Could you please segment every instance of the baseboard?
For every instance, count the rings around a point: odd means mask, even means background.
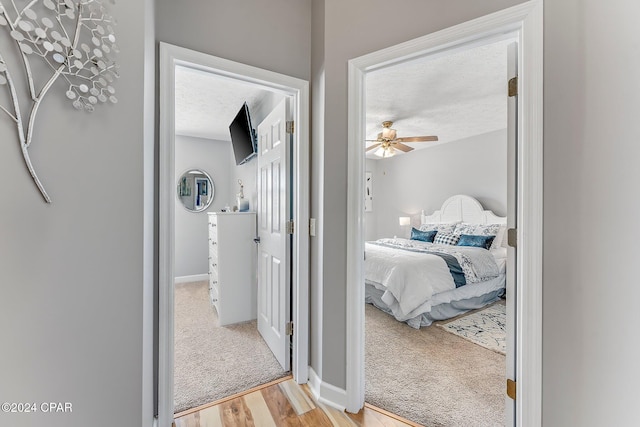
[[[208,274],[204,274],[185,276],[183,276],[175,277],[174,282],[174,284],[183,283],[195,282],[204,281],[208,280]]]
[[[328,383],[322,381],[313,368],[309,367],[309,380],[308,385],[315,398],[321,403],[328,405],[341,411],[344,411],[347,405],[347,395],[346,390],[337,387]]]

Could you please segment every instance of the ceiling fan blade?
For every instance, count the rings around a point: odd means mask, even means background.
[[[414,150],[414,148],[403,144],[399,142],[398,143],[396,139],[396,143],[395,141],[392,146],[396,149],[397,149],[404,152],[408,152]]]
[[[438,137],[436,136],[416,136],[414,137],[408,137],[398,138],[394,141],[401,142],[427,142],[438,141]]]
[[[374,144],[368,147],[367,147],[365,151],[369,151],[378,147],[382,144],[380,143],[376,143],[378,144]]]

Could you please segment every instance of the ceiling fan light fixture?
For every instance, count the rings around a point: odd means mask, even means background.
[[[394,122],[390,121],[386,121],[384,122],[383,123],[383,128],[380,137],[385,140],[390,141],[396,139],[396,130],[391,128]]]
[[[388,147],[384,148],[381,145],[373,154],[381,158],[387,158],[392,157],[397,154],[396,150],[392,147]]]
[[[394,129],[388,128],[384,128],[382,132],[382,138],[389,141],[397,139],[396,138],[396,130]]]

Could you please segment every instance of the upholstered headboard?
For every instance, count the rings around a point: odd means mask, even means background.
[[[421,221],[422,224],[429,223],[439,223],[464,222],[474,224],[507,224],[507,217],[499,217],[489,210],[485,210],[482,206],[475,198],[465,195],[456,195],[447,199],[439,210],[428,216],[422,210]]]

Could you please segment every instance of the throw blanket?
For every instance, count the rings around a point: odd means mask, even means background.
[[[370,244],[391,247],[395,247],[415,252],[430,254],[441,257],[446,263],[455,284],[456,288],[466,285],[466,279],[462,268],[455,256],[446,253],[433,250],[428,250],[425,248],[416,248],[397,245],[381,241],[379,242],[373,242]]]
[[[373,242],[367,242],[365,246],[365,277],[366,281],[384,292],[382,299],[389,307],[398,320],[405,321],[431,310],[431,297],[435,294],[455,289],[456,285],[449,266],[455,264],[450,258],[454,258],[463,273],[466,286],[499,276],[499,269],[492,254],[487,250],[482,248],[433,244],[419,241],[395,238],[397,239],[383,239]],[[449,263],[442,258],[449,258]]]

